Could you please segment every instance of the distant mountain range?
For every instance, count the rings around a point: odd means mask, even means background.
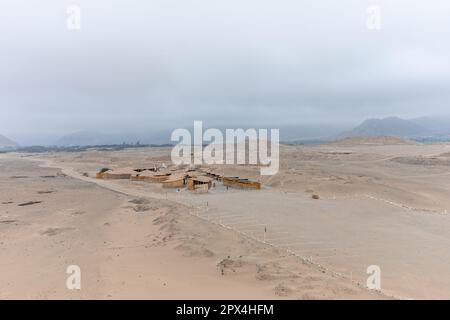
[[[0,135],[0,149],[7,149],[14,148],[18,147],[18,144],[10,139],[2,135]]]
[[[390,118],[378,119],[368,119],[358,126],[351,130],[343,133],[338,136],[338,138],[357,137],[364,136],[368,137],[373,136],[392,136],[406,138],[419,138],[428,137],[433,135],[433,131],[413,121],[401,119],[397,117],[388,117]]]
[[[441,139],[450,140],[450,117],[424,117],[407,120],[396,117],[389,117],[381,119],[369,119],[352,129],[342,132],[349,126],[337,125],[304,125],[280,127],[281,140],[285,142],[300,143],[318,143],[331,140],[356,137],[374,137],[389,136],[403,138],[420,140],[435,139]],[[158,131],[142,133],[121,133],[107,134],[95,131],[80,131],[65,135],[50,145],[63,146],[81,146],[104,145],[123,144],[121,143],[134,144],[138,142],[142,144],[166,144],[170,143],[171,130]],[[0,136],[0,148],[9,147],[17,147],[17,144],[6,137]],[[244,125],[238,127],[246,128]],[[192,130],[189,126],[187,129]]]

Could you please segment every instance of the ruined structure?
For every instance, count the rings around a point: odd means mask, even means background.
[[[161,182],[164,189],[165,188],[181,188],[185,186],[186,180],[187,175],[173,175],[175,176],[170,176],[168,179]]]
[[[160,183],[170,178],[171,174],[172,173],[166,172],[160,172],[146,171],[142,171],[144,172],[137,173],[131,176],[131,180],[136,181],[142,181],[154,183]]]
[[[212,180],[211,178],[204,176],[197,176],[195,177],[189,177],[187,180],[187,186],[188,190],[194,191],[198,190],[205,191],[207,192],[211,186]]]
[[[96,178],[99,179],[130,179],[130,178],[135,172],[131,169],[116,169],[114,170],[112,169],[105,168],[96,174]]]
[[[244,189],[261,189],[261,182],[251,181],[247,179],[243,179],[238,177],[223,177],[222,180],[224,186],[235,188]]]

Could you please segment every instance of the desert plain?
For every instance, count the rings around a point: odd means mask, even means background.
[[[198,194],[185,189],[164,189],[160,184],[126,180],[103,180],[94,177],[101,168],[148,167],[158,164],[170,165],[170,147],[159,147],[128,149],[119,151],[95,149],[82,152],[14,153],[0,154],[0,299],[431,299],[450,299],[450,143],[423,144],[394,138],[353,138],[321,145],[280,145],[280,171],[274,176],[259,176],[259,167],[250,165],[214,165],[208,169],[225,176],[238,176],[262,182],[261,190],[226,189],[219,183],[207,193]],[[81,269],[81,290],[68,290],[66,268],[75,264]],[[380,268],[381,290],[369,290],[366,285],[368,267],[376,265]]]

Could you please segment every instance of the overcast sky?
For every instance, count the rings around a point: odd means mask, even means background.
[[[399,116],[408,118],[425,115],[450,115],[450,4],[448,0],[380,0],[375,2],[362,0],[145,0],[43,0],[38,2],[27,0],[2,0],[0,14],[0,133],[25,142],[41,140],[73,131],[94,129],[105,132],[142,131],[191,125],[193,120],[202,120],[209,126],[231,125],[270,127],[324,123],[355,123],[369,117]],[[81,8],[81,30],[67,29],[67,6],[75,4]],[[381,30],[367,29],[367,8],[374,4],[381,8]]]

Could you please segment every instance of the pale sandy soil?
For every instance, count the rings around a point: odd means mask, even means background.
[[[367,299],[384,297],[360,287],[355,283],[300,259],[283,250],[262,243],[203,219],[201,206],[184,204],[181,198],[176,201],[166,200],[166,195],[130,185],[125,182],[113,183],[83,177],[70,165],[59,163],[63,170],[40,167],[38,162],[12,155],[1,155],[0,160],[0,299],[120,299],[268,299],[287,298],[291,299],[344,298]],[[66,285],[66,267],[77,264],[81,269],[81,290],[67,290]],[[34,204],[18,206],[31,201],[42,201]],[[64,155],[58,153],[57,158],[63,160]],[[95,167],[90,160],[86,167]]]
[[[35,296],[39,288],[53,288],[54,294],[45,293],[42,297],[78,297],[199,298],[384,298],[357,286],[366,284],[368,265],[378,265],[381,269],[381,284],[384,295],[405,298],[450,298],[450,167],[448,162],[450,149],[449,144],[429,145],[378,145],[365,142],[359,145],[349,143],[318,146],[281,146],[281,170],[277,175],[260,178],[257,166],[217,166],[216,171],[227,175],[259,179],[265,185],[261,191],[211,190],[209,194],[201,195],[162,189],[160,185],[125,181],[105,181],[91,178],[101,168],[144,167],[159,163],[170,163],[170,148],[131,149],[118,152],[93,150],[81,153],[58,153],[42,155],[4,155],[0,166],[2,202],[11,198],[14,203],[1,205],[2,220],[16,220],[21,222],[0,224],[2,269],[8,270],[0,278],[0,289],[16,286],[15,278],[31,281],[38,281],[28,268],[41,272],[54,281],[53,287],[44,284],[48,279],[30,287],[30,296]],[[88,283],[98,282],[90,291],[66,292],[64,285],[65,273],[52,276],[77,260],[89,266],[85,272]],[[68,177],[37,179],[43,172],[57,170],[37,167],[37,158],[43,164],[61,169]],[[44,203],[26,207],[17,207],[17,202],[44,199]],[[21,175],[23,170],[34,170],[33,178],[11,179],[12,175]],[[36,190],[51,188],[57,182],[57,193],[37,195]],[[41,235],[47,228],[59,228],[65,230],[53,236]],[[11,289],[10,297],[24,296],[21,286]],[[142,197],[151,202],[145,204],[132,204],[127,201]],[[72,216],[66,209],[92,213]],[[313,194],[320,195],[320,200],[311,199]],[[18,277],[19,270],[28,276]],[[23,161],[11,160],[22,156]],[[36,250],[26,251],[36,245]]]

